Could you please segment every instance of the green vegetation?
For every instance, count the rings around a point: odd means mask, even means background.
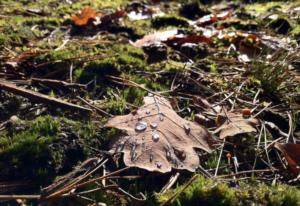
[[[243,184],[237,187],[229,187],[227,184],[219,182],[218,180],[210,180],[201,176],[200,176],[182,192],[179,195],[176,199],[172,201],[171,205],[181,206],[186,205],[194,206],[199,205],[216,206],[220,206],[259,205],[274,205],[278,206],[299,205],[300,203],[300,190],[295,187],[293,187],[281,184],[277,184],[273,186],[269,186],[263,183]],[[164,195],[158,195],[158,202],[163,203],[167,201],[175,194],[183,189],[183,186],[179,186],[176,190],[171,191]]]
[[[62,118],[56,118],[49,116],[41,116],[31,121],[27,121],[25,126],[24,121],[15,123],[12,127],[10,133],[0,133],[0,167],[1,173],[0,177],[5,177],[16,180],[22,178],[28,179],[35,182],[37,184],[47,184],[57,175],[70,170],[79,161],[86,159],[90,154],[89,143],[91,139],[96,137],[94,127],[88,123],[84,125],[80,123]],[[22,127],[24,129],[14,129]],[[70,146],[71,142],[74,146]]]
[[[199,0],[161,1],[95,0],[70,1],[46,0],[33,1],[26,0],[2,0],[0,6],[0,82],[4,79],[13,83],[22,88],[30,89],[67,102],[94,109],[90,116],[75,113],[35,101],[29,97],[20,97],[12,92],[0,89],[0,182],[28,181],[34,183],[35,188],[24,192],[30,194],[39,193],[41,188],[50,184],[55,180],[73,170],[78,163],[92,157],[107,156],[109,161],[105,164],[106,172],[115,171],[126,166],[122,160],[122,156],[108,154],[110,139],[120,135],[126,135],[122,130],[103,128],[109,116],[96,111],[91,105],[99,108],[112,115],[125,115],[134,111],[143,104],[143,99],[151,90],[169,98],[173,108],[181,117],[194,121],[200,113],[203,117],[203,126],[213,132],[219,126],[214,122],[220,107],[224,111],[239,111],[244,108],[252,109],[254,114],[261,112],[257,117],[260,122],[267,121],[263,119],[265,102],[271,103],[277,111],[284,111],[282,119],[289,125],[290,120],[285,113],[291,114],[294,131],[290,131],[294,138],[299,138],[299,116],[300,90],[299,81],[293,81],[295,76],[299,78],[299,62],[298,47],[300,35],[299,16],[294,8],[300,6],[298,1],[279,1],[260,3],[249,3],[245,1],[224,2],[214,7],[218,1]],[[258,124],[257,131],[250,134],[227,137],[220,163],[218,148],[209,154],[198,150],[202,166],[211,173],[219,165],[218,175],[229,174],[233,171],[233,164],[226,155],[236,155],[240,164],[239,171],[252,169],[253,162],[259,152],[255,165],[255,169],[268,168],[266,160],[270,158],[278,173],[261,173],[258,180],[248,174],[239,176],[242,180],[213,180],[200,176],[170,204],[179,206],[192,205],[299,205],[299,188],[287,184],[293,174],[284,170],[277,164],[280,156],[274,156],[272,147],[268,149],[270,156],[264,159],[265,152],[262,147],[256,148],[260,126]],[[191,174],[182,170],[175,187],[163,195],[155,195],[155,191],[160,191],[173,173],[161,174],[132,168],[117,175],[134,177],[111,179],[119,186],[138,198],[141,191],[148,198],[146,204],[158,205],[166,202],[171,196],[180,191]],[[72,22],[71,17],[79,14],[81,10],[87,6],[91,7],[99,14],[110,14],[118,10],[143,12],[152,18],[140,20],[133,20],[128,17],[110,21],[107,25],[90,25],[76,28]],[[200,43],[192,40],[171,46],[158,39],[154,47],[135,48],[132,43],[148,34],[153,34],[178,28],[178,36],[200,35],[212,33],[212,44]],[[110,205],[135,204],[132,199],[112,189],[86,195],[91,198]],[[232,15],[224,20],[218,19],[209,20],[197,29],[191,22],[207,14],[218,14],[229,8],[232,8]],[[38,83],[33,83],[32,78],[54,80],[66,83],[66,86]],[[266,125],[266,144],[278,137],[269,129]],[[269,179],[275,179],[279,173],[281,182],[269,186]],[[57,199],[63,205],[72,204],[73,198],[63,200]],[[75,192],[93,189],[99,186],[91,184]],[[97,177],[103,175],[101,168],[89,178]],[[9,122],[14,115],[23,120]],[[216,109],[216,113],[206,104],[205,99]],[[167,15],[157,16],[156,10]],[[78,96],[89,102],[80,101]],[[216,134],[212,134],[221,142]],[[107,185],[112,183],[107,179]]]
[[[287,9],[291,4],[290,2],[286,2],[283,4],[282,2],[278,1],[272,1],[270,2],[263,3],[259,3],[247,4],[246,6],[246,10],[254,12],[258,14],[264,14],[272,9],[280,8],[281,9]]]
[[[266,62],[260,61],[254,61],[250,69],[250,75],[251,73],[250,79],[250,83],[251,81],[254,83],[258,84],[266,93],[275,94],[279,92],[279,90],[284,89],[283,84],[286,80],[288,77],[288,69],[286,65],[280,64],[274,64]]]

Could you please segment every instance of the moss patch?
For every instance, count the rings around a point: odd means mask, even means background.
[[[290,3],[285,2],[284,4],[281,2],[276,2],[272,1],[272,2],[263,3],[259,3],[247,4],[245,8],[246,10],[247,11],[254,12],[258,14],[263,14],[271,10],[272,9],[278,8],[281,9],[285,9],[289,8],[290,4]]]
[[[95,136],[95,128],[88,123],[83,125],[78,122],[72,121],[62,118],[54,118],[50,116],[45,116],[43,117],[39,117],[34,120],[26,122],[23,129],[17,131],[12,128],[13,132],[10,134],[0,133],[0,161],[1,179],[28,179],[35,182],[37,184],[42,184],[49,183],[55,175],[64,173],[70,170],[78,161],[83,160],[89,155],[90,151],[88,146],[91,138]]]
[[[175,205],[180,206],[184,205],[197,206],[195,205],[221,206],[258,205],[273,205],[282,206],[286,205],[295,206],[300,204],[300,192],[299,188],[278,184],[274,186],[269,186],[265,184],[254,184],[249,186],[243,184],[238,188],[229,187],[227,184],[218,182],[219,181],[205,179],[205,178],[200,176],[173,201],[170,205]],[[177,189],[170,192],[165,195],[158,196],[158,201],[162,203],[166,202],[174,193],[179,191],[184,187],[180,185]]]

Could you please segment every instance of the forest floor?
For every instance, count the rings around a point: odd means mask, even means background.
[[[109,0],[1,0],[0,5],[0,205],[109,205],[300,205],[300,39],[300,1],[295,1],[205,1],[171,1],[147,0],[143,1]]]

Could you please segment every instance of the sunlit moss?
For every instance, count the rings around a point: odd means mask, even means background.
[[[247,184],[242,183],[239,188],[229,187],[227,184],[216,181],[218,180],[207,179],[201,176],[199,177],[173,200],[169,205],[175,205],[179,206],[186,205],[206,205],[221,206],[258,205],[270,205],[283,206],[287,205],[294,206],[299,205],[300,201],[300,191],[298,188],[281,184],[278,184],[274,186],[268,186],[268,185],[259,183]],[[164,195],[158,195],[158,202],[163,203],[167,201],[177,192],[182,190],[184,186],[180,186],[176,189],[171,191]]]
[[[287,9],[290,5],[290,4],[286,2],[283,4],[279,1],[270,1],[272,2],[260,3],[247,4],[245,8],[247,11],[251,11],[259,14],[263,14],[270,10],[271,9],[278,8],[283,9]]]
[[[9,136],[4,133],[0,133],[0,168],[1,172],[0,177],[8,179],[26,178],[36,182],[38,184],[49,183],[54,176],[65,170],[71,169],[78,161],[86,158],[89,153],[89,147],[88,147],[91,137],[95,137],[95,128],[87,124],[83,124],[73,121],[67,120],[63,118],[56,118],[48,116],[44,116],[25,122],[22,130],[15,131]],[[73,154],[72,160],[69,159],[71,154]]]

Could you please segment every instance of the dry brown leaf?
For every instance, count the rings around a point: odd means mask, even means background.
[[[165,41],[169,38],[175,36],[178,32],[179,31],[177,29],[169,30],[160,32],[156,32],[152,34],[146,35],[142,38],[133,43],[132,42],[133,46],[138,47],[145,47],[150,45],[162,43],[160,42]]]
[[[85,26],[90,22],[94,20],[97,15],[96,11],[90,7],[86,7],[81,11],[80,15],[76,16],[76,15],[71,17],[72,22],[77,26],[81,26],[81,27]]]
[[[211,152],[214,141],[206,129],[195,123],[181,118],[172,108],[169,102],[165,98],[154,96],[148,96],[143,99],[145,104],[134,113],[123,116],[118,116],[111,118],[105,126],[119,129],[126,130],[127,136],[120,137],[112,143],[112,152],[124,152],[124,161],[127,166],[137,167],[145,169],[149,171],[156,171],[164,173],[170,172],[172,168],[179,169],[185,169],[193,172],[199,165],[199,159],[198,155],[194,149],[196,148]]]
[[[209,25],[218,21],[223,20],[224,20],[230,17],[232,13],[231,11],[224,11],[218,14],[212,14],[206,15],[197,20],[196,23],[197,26],[204,26]]]
[[[280,151],[284,156],[290,168],[293,173],[298,174],[300,173],[300,144],[296,144],[290,143],[283,144],[279,143],[275,143],[274,147]]]
[[[258,125],[258,120],[254,118],[244,118],[242,113],[237,113],[225,112],[227,113],[219,114],[217,117],[216,122],[219,127],[215,132],[218,133],[219,131],[219,135],[220,139],[224,139],[226,137],[233,136],[239,134],[245,133],[256,132],[255,124],[256,125]]]

